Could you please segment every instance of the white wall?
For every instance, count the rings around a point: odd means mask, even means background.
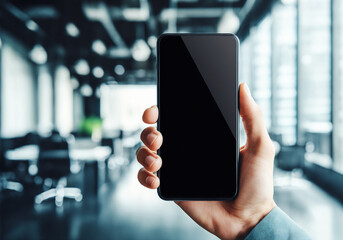
[[[36,126],[34,112],[35,114],[34,89],[34,76],[33,69],[27,58],[27,53],[21,45],[12,39],[8,38],[2,38],[3,44],[1,54],[2,59],[1,76],[1,121],[1,137],[11,137],[25,135],[27,132],[35,130]]]
[[[101,116],[103,120],[103,127],[104,131],[108,131],[121,129],[129,131],[132,130],[136,130],[144,126],[142,119],[142,114],[145,109],[157,104],[157,90],[156,85],[102,85],[101,92]]]

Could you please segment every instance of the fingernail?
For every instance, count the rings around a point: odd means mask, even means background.
[[[152,132],[153,133],[149,133],[147,136],[147,140],[149,144],[153,144],[156,139],[157,139],[158,135],[156,133]]]
[[[148,176],[146,179],[146,183],[151,186],[154,182],[155,180],[155,178],[151,176]]]
[[[250,97],[251,95],[251,93],[249,88],[247,84],[245,82],[244,85],[245,90],[249,95]]]
[[[148,167],[152,166],[152,164],[157,160],[152,156],[150,155],[146,157],[145,160],[145,165]]]

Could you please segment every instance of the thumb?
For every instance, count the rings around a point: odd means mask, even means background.
[[[239,103],[240,113],[247,136],[247,145],[254,145],[254,143],[260,143],[266,140],[269,140],[269,136],[264,123],[262,112],[260,108],[256,103],[252,97],[249,89],[246,83],[241,83],[239,90]]]

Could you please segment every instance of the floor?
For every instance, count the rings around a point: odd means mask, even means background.
[[[285,212],[299,225],[309,234],[312,239],[325,239],[330,240],[343,239],[343,204],[332,197],[311,182],[301,177],[301,172],[295,172],[292,174],[276,171],[274,179],[275,189],[274,199],[279,207]]]
[[[138,164],[132,163],[116,185],[105,185],[101,189],[98,197],[85,198],[80,204],[72,201],[66,201],[63,208],[55,208],[51,201],[34,208],[32,202],[23,197],[14,197],[1,201],[0,210],[0,239],[8,240],[17,239],[68,239],[72,240],[80,239],[85,240],[89,239],[138,240],[173,240],[178,239],[187,240],[202,239],[209,240],[218,239],[198,226],[172,202],[161,201],[155,191],[141,187],[136,179],[136,175],[139,168]],[[287,173],[276,171],[275,184],[275,199],[278,205],[309,233],[313,239],[343,239],[343,205],[332,198],[316,186],[301,177],[300,172]]]

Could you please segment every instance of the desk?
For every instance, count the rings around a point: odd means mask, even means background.
[[[7,150],[5,154],[6,159],[10,160],[11,161],[19,161],[26,160],[34,163],[37,161],[39,153],[39,149],[38,145],[27,145],[11,150]]]
[[[99,146],[92,148],[88,149],[82,148],[84,149],[72,148],[71,147],[70,152],[69,154],[71,159],[78,161],[90,162],[99,161],[104,161],[109,158],[109,157],[111,154],[111,148],[106,146]]]
[[[10,161],[14,161],[21,164],[25,161],[25,167],[30,175],[36,175],[38,171],[37,165],[37,161],[39,153],[39,149],[38,145],[27,145],[11,150],[7,150],[5,153],[5,158],[9,160]]]
[[[98,147],[84,149],[86,148],[69,148],[69,155],[72,160],[84,162],[104,161],[110,156],[111,152],[111,148],[106,146],[96,146]],[[7,160],[14,161],[19,161],[26,160],[35,163],[37,162],[39,154],[39,145],[28,145],[11,150],[6,151],[5,156]]]
[[[111,148],[106,146],[97,146],[93,148],[75,148],[71,147],[69,155],[72,160],[77,161],[83,164],[84,168],[84,195],[87,195],[87,191],[97,194],[98,190],[102,184],[102,183],[107,182],[108,178],[108,160],[111,154]],[[90,179],[94,179],[94,181],[89,181]]]
[[[84,178],[85,181],[89,178],[85,176],[90,172],[94,180],[94,186],[86,186],[92,189],[96,194],[99,187],[99,175],[98,170],[105,170],[105,179],[107,176],[107,166],[106,162],[111,154],[111,148],[106,146],[98,146],[91,148],[79,148],[71,146],[69,150],[69,156],[72,161],[76,161],[81,163],[85,167]],[[27,145],[16,149],[6,151],[5,156],[9,161],[29,161],[29,173],[34,176],[38,171],[37,166],[37,162],[39,155],[39,145]]]

